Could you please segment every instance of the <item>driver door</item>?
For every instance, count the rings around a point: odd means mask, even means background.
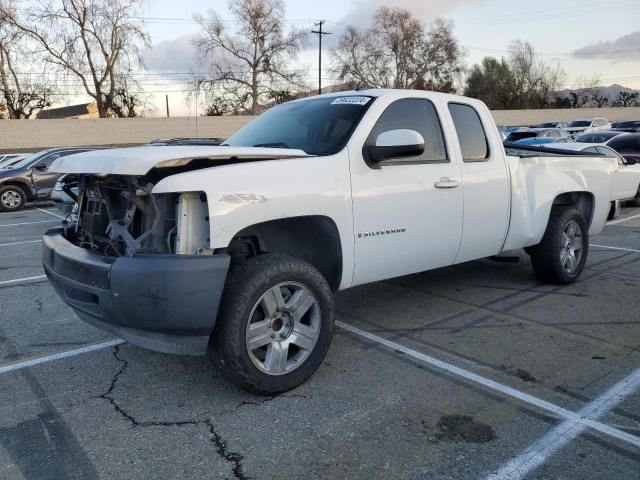
[[[443,127],[435,106],[431,101],[421,98],[407,98],[392,102],[381,115],[364,145],[374,145],[379,134],[393,130],[406,129],[417,131],[425,139],[425,150],[422,155],[388,160],[375,164],[367,163],[362,148],[356,151],[350,150],[355,248],[355,263],[353,284],[362,284],[453,264],[461,241],[463,216],[462,176],[459,163],[448,154],[444,138]]]

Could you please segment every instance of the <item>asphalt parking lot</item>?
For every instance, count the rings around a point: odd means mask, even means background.
[[[338,294],[339,327],[325,362],[308,383],[277,397],[256,397],[226,384],[207,358],[180,357],[151,352],[117,341],[112,337],[79,321],[55,294],[42,272],[39,236],[58,221],[56,209],[44,204],[0,217],[0,478],[50,479],[131,478],[350,478],[468,479],[489,478],[574,479],[640,479],[640,209],[623,209],[623,218],[607,226],[603,234],[593,237],[587,267],[578,283],[564,287],[540,284],[532,275],[527,256],[521,253],[519,263],[500,263],[484,260],[356,288]]]

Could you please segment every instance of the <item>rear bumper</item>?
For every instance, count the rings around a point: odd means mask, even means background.
[[[63,237],[61,229],[52,229],[43,236],[43,263],[46,274],[62,299],[75,310],[79,317],[88,323],[113,333],[136,345],[158,351],[181,354],[206,354],[209,337],[214,327],[231,257],[225,254],[208,256],[164,255],[148,255],[129,257],[108,257],[77,247]]]

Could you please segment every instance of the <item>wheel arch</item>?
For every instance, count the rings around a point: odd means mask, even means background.
[[[552,211],[554,206],[573,206],[580,211],[587,225],[588,230],[590,228],[593,218],[595,203],[595,198],[592,192],[585,191],[576,191],[572,192],[567,192],[557,195],[552,202]],[[548,217],[551,218],[551,211]]]
[[[343,269],[343,255],[339,230],[334,220],[329,217],[321,215],[309,215],[270,220],[245,227],[234,235],[227,249],[234,261],[241,261],[246,258],[265,253],[274,253],[285,254],[299,258],[313,265],[325,278],[333,290],[337,291],[340,286]]]
[[[30,186],[25,182],[18,180],[9,180],[0,184],[0,188],[7,186],[12,186],[19,187],[25,194],[28,202],[34,200],[34,194]]]

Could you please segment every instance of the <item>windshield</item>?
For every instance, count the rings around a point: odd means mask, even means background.
[[[335,154],[343,148],[366,111],[375,99],[367,96],[353,96],[319,98],[289,103],[274,107],[267,111],[227,140],[224,145],[251,147],[268,147],[300,149],[308,154],[322,156]]]
[[[582,135],[576,139],[576,142],[583,143],[603,143],[607,141],[616,136],[620,135],[620,132],[593,132],[595,133],[590,133]]]
[[[578,120],[580,121],[575,121],[570,123],[569,125],[570,129],[572,127],[587,127],[591,125],[591,122],[589,121]]]
[[[19,169],[27,166],[34,161],[38,159],[41,155],[41,153],[35,153],[37,154],[30,155],[20,160],[15,163],[7,165],[8,166],[9,166],[13,169]]]
[[[549,122],[545,123],[542,123],[537,125],[538,128],[552,128],[556,127],[557,123],[558,122]]]
[[[620,122],[613,122],[612,127],[615,128],[629,128],[640,127],[640,121],[622,121]]]

